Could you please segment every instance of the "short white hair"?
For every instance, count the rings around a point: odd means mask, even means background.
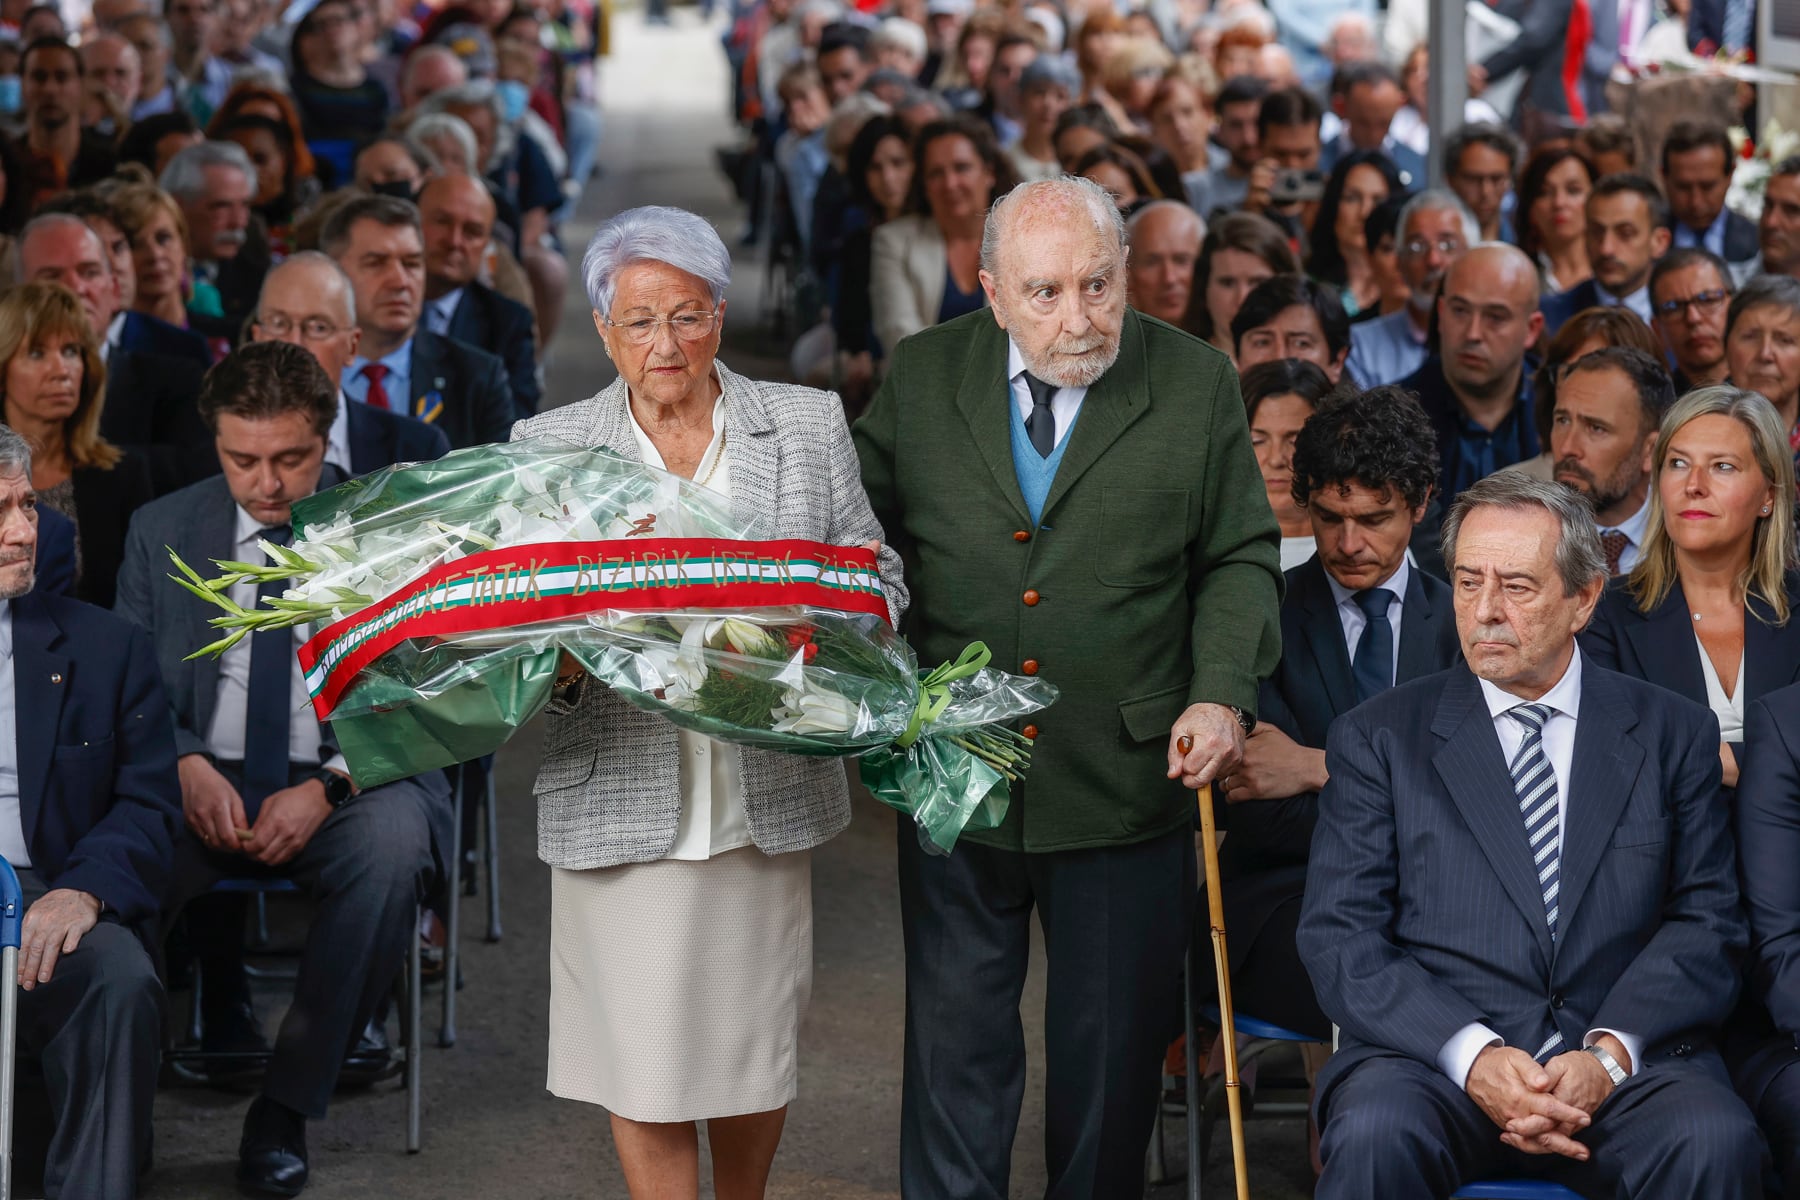
[[[465,120],[453,114],[440,112],[428,112],[414,119],[407,128],[404,139],[406,145],[417,155],[424,155],[433,161],[443,160],[443,153],[429,144],[437,139],[448,139],[461,154],[463,172],[471,176],[479,174],[478,144],[472,129]]]
[[[207,191],[205,171],[208,167],[222,166],[238,169],[253,192],[258,184],[257,172],[246,151],[238,143],[221,140],[208,140],[186,147],[172,158],[158,179],[158,186],[179,201],[197,198]]]
[[[921,27],[906,18],[896,16],[884,19],[872,34],[869,44],[871,52],[883,49],[897,49],[919,60],[925,59],[928,51],[927,35]]]
[[[1418,193],[1408,200],[1399,212],[1396,224],[1396,244],[1404,244],[1408,225],[1413,217],[1422,212],[1452,212],[1458,217],[1463,230],[1465,245],[1471,248],[1480,242],[1479,224],[1463,200],[1452,191],[1445,189],[1428,189]]]
[[[1123,261],[1127,244],[1124,221],[1111,195],[1097,183],[1083,177],[1062,176],[1052,179],[1021,184],[994,203],[985,222],[980,250],[980,264],[982,269],[996,275],[1002,241],[1006,234],[1012,209],[1029,202],[1057,198],[1078,206],[1085,206],[1097,231],[1111,235]]]
[[[634,262],[660,262],[698,278],[708,287],[714,307],[723,302],[731,277],[731,255],[712,224],[687,210],[661,206],[646,206],[626,210],[598,227],[581,261],[584,286],[594,311],[602,314],[610,310],[619,271]]]

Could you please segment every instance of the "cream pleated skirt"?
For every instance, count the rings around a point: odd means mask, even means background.
[[[598,1104],[614,1114],[641,1122],[682,1122],[763,1112],[786,1106],[796,1094],[798,1032],[811,993],[812,925],[809,851],[768,856],[752,845],[701,861],[666,860],[593,870],[553,870],[548,1089],[558,1097]]]

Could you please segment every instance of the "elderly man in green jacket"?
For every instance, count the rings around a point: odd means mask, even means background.
[[[926,855],[906,819],[899,826],[899,872],[908,970],[901,1157],[903,1195],[921,1200],[1004,1199],[1026,1068],[1019,1005],[1028,963],[1031,909],[1037,907],[1048,953],[1046,1143],[1051,1197],[1141,1196],[1144,1152],[1156,1113],[1162,1050],[1177,1027],[1178,977],[1194,909],[1193,789],[1226,773],[1239,759],[1259,689],[1279,657],[1278,529],[1264,495],[1232,366],[1193,336],[1127,309],[1123,226],[1109,195],[1084,179],[1022,185],[995,206],[983,236],[981,277],[991,308],[935,327],[895,346],[889,375],[855,434],[866,488],[888,538],[903,556],[913,604],[903,628],[925,662],[953,658],[970,640],[985,640],[1001,667],[1055,681],[1062,698],[1023,730],[1038,741],[1032,766],[1000,828],[965,835],[949,858]]]

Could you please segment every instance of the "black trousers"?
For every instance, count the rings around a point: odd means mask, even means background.
[[[1586,1164],[1555,1155],[1526,1155],[1501,1144],[1498,1129],[1466,1093],[1435,1067],[1409,1058],[1385,1057],[1365,1060],[1333,1088],[1321,1125],[1323,1171],[1315,1194],[1318,1200],[1370,1200],[1376,1196],[1426,1200],[1450,1196],[1460,1184],[1483,1178],[1527,1176],[1554,1180],[1588,1197],[1630,1196],[1635,1200],[1761,1200],[1763,1149],[1755,1121],[1733,1090],[1717,1054],[1702,1052],[1691,1057],[1654,1062],[1619,1086],[1578,1139],[1593,1152]]]
[[[1012,1151],[1025,1083],[1026,1057],[1019,1007],[1028,965],[1031,912],[1037,910],[1047,949],[1045,1154],[1050,1197],[1065,1200],[1142,1196],[1145,1152],[1156,1116],[1167,1031],[1178,1023],[1179,978],[1190,926],[1196,874],[1192,831],[1187,828],[1125,846],[1031,854],[960,844],[948,858],[925,854],[909,817],[898,819],[899,875],[907,974],[901,1161],[901,1193],[910,1200],[1006,1200]]]
[[[19,1047],[39,1058],[50,1100],[53,1131],[47,1151],[44,1184],[48,1200],[129,1200],[138,1193],[138,1171],[150,1148],[152,1109],[159,1062],[164,993],[149,955],[135,934],[105,914],[72,952],[59,957],[51,980],[19,994]],[[33,870],[18,870],[27,909],[49,889]]]
[[[1795,1059],[1776,1073],[1763,1092],[1757,1107],[1757,1116],[1767,1137],[1777,1173],[1782,1181],[1783,1194],[1790,1198],[1800,1198],[1800,1054],[1796,1054]]]
[[[348,805],[332,813],[297,856],[278,868],[268,868],[242,855],[210,851],[185,827],[177,838],[173,888],[166,909],[172,915],[223,878],[275,876],[293,880],[316,905],[300,961],[294,999],[281,1024],[263,1089],[266,1096],[310,1118],[324,1117],[343,1060],[394,981],[416,930],[416,910],[436,870],[427,808],[438,798],[427,787],[444,788],[441,773],[433,773],[368,789]]]

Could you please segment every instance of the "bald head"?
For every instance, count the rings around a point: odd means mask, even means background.
[[[1539,278],[1534,262],[1518,248],[1502,243],[1483,243],[1473,248],[1447,270],[1438,306],[1442,363],[1446,377],[1466,405],[1498,404],[1518,394],[1524,355],[1538,341],[1544,322],[1538,310]]]
[[[410,109],[432,94],[461,86],[468,81],[467,69],[461,58],[446,46],[432,44],[420,47],[409,57],[401,82],[401,97],[404,108]]]
[[[271,269],[265,277],[258,302],[254,329],[255,341],[285,341],[310,351],[334,382],[341,380],[343,370],[354,358],[361,334],[356,321],[353,284],[334,260],[316,251],[301,251]]]
[[[1178,201],[1157,200],[1141,209],[1126,223],[1130,249],[1128,278],[1130,306],[1170,323],[1179,323],[1187,306],[1200,244],[1205,235],[1205,223],[1193,209]]]
[[[117,32],[105,32],[81,46],[80,50],[87,77],[106,89],[127,111],[136,103],[141,90],[142,76],[142,63],[136,48]]]
[[[433,299],[470,283],[479,276],[491,236],[496,210],[490,194],[481,180],[461,174],[451,174],[431,180],[417,197],[424,237],[427,297]]]

